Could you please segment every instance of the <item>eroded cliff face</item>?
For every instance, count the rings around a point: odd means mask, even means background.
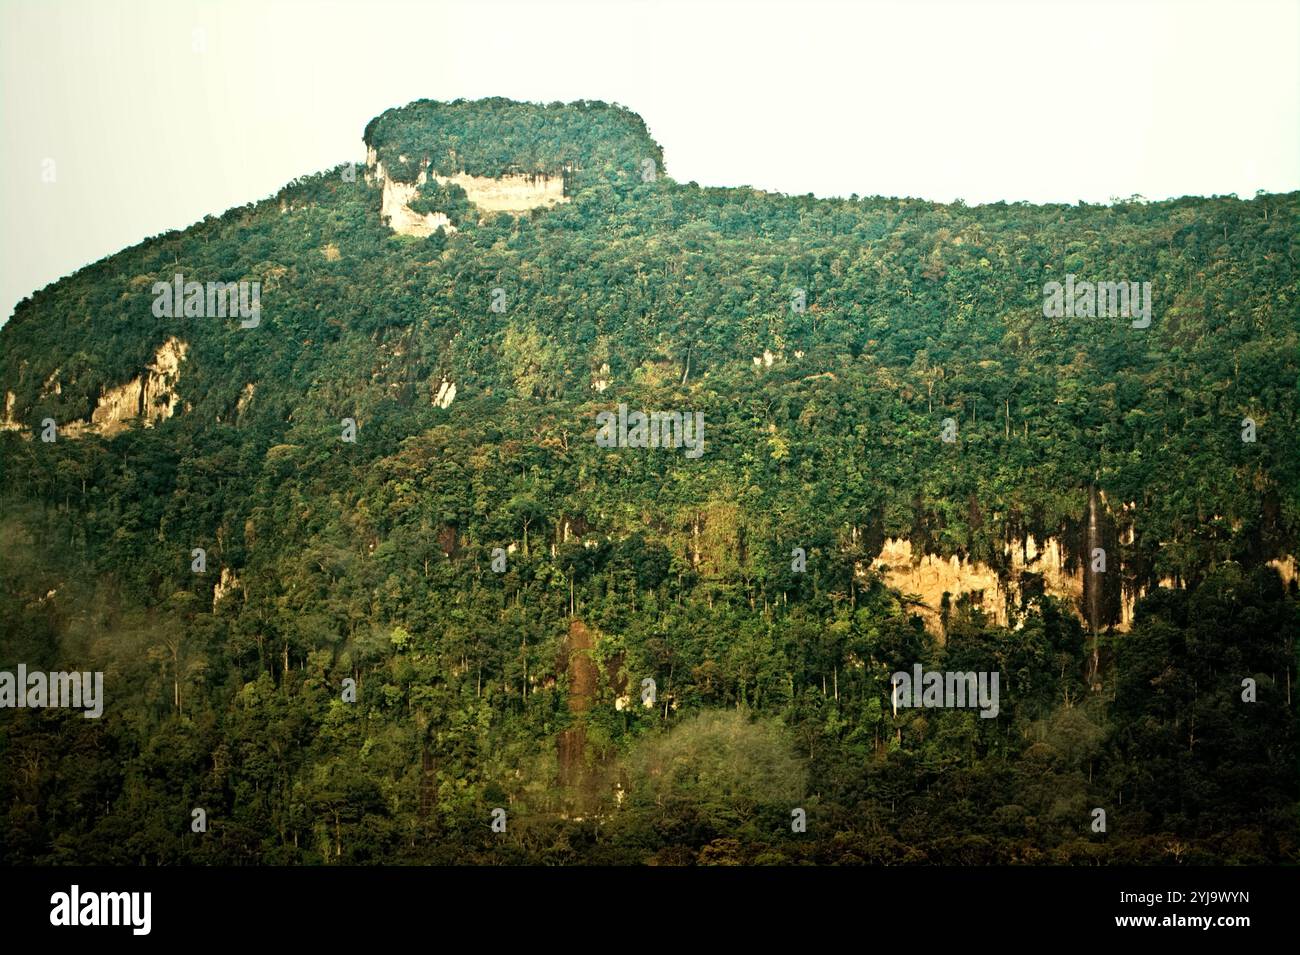
[[[880,573],[887,585],[905,595],[916,595],[921,602],[913,606],[931,632],[942,637],[942,608],[945,594],[954,608],[959,597],[967,596],[972,604],[986,613],[997,625],[1019,627],[1019,621],[1013,622],[1031,579],[1040,578],[1044,595],[1065,599],[1081,622],[1088,623],[1084,602],[1085,561],[1080,557],[1071,568],[1061,541],[1050,536],[1040,543],[1031,535],[1004,545],[1008,568],[1003,573],[979,561],[914,552],[910,540],[887,538],[879,556],[871,563],[871,569]],[[1119,616],[1113,629],[1126,633],[1131,627],[1137,602],[1150,591],[1148,587],[1121,586]],[[1268,561],[1268,565],[1278,570],[1286,586],[1300,578],[1300,567],[1293,556]],[[1184,582],[1166,576],[1158,581],[1159,588],[1182,589]]]
[[[508,175],[497,178],[471,176],[463,172],[450,177],[435,175],[434,179],[443,185],[454,184],[464,189],[469,200],[481,210],[491,212],[523,213],[537,208],[548,208],[569,200],[564,194],[564,182],[562,177],[541,175]]]
[[[444,377],[432,402],[438,407],[445,409],[449,407],[456,397],[457,392],[457,388],[456,384]]]
[[[16,421],[13,416],[16,399],[14,392],[8,390],[5,394],[3,414],[0,418],[0,430],[20,430],[23,426],[20,422]]]
[[[181,365],[188,351],[188,344],[173,336],[169,338],[156,350],[154,358],[140,375],[121,385],[103,390],[88,422],[83,420],[60,423],[57,431],[58,437],[77,438],[89,433],[111,436],[125,429],[131,421],[138,419],[147,427],[173,416],[179,401],[176,391]],[[30,439],[32,435],[24,423],[14,419],[15,397],[14,392],[6,392],[0,429],[25,431],[24,437]],[[57,369],[42,388],[42,396],[63,393]]]
[[[121,431],[134,419],[141,418],[146,427],[152,426],[154,422],[171,418],[179,401],[175,389],[179,376],[180,365],[188,350],[188,344],[172,336],[156,351],[154,359],[142,375],[120,386],[108,390],[101,396],[91,417],[90,430],[108,436]]]
[[[432,179],[443,185],[454,184],[464,189],[469,200],[482,212],[507,212],[517,214],[566,202],[563,177],[540,175],[507,175],[497,178],[473,176],[462,172],[450,177],[434,174]],[[400,234],[422,237],[432,235],[439,227],[450,233],[457,231],[443,212],[417,213],[408,207],[417,196],[419,187],[429,181],[428,163],[423,163],[414,183],[395,180],[388,172],[372,147],[367,152],[367,180],[381,185],[381,219],[394,231]]]
[[[240,420],[253,399],[256,391],[256,383],[247,383],[242,390],[236,406],[236,421]]]
[[[1280,559],[1269,560],[1268,565],[1278,570],[1285,585],[1289,587],[1292,583],[1300,579],[1300,567],[1298,567],[1296,558],[1292,556],[1286,556]]]
[[[382,187],[381,218],[392,230],[400,234],[421,237],[432,235],[440,227],[449,233],[457,231],[446,214],[439,212],[417,213],[409,208],[409,203],[416,199],[419,187],[427,181],[427,173],[422,168],[416,181],[412,183],[399,182],[387,174],[382,163],[377,162],[373,168],[373,176]]]
[[[220,578],[214,586],[213,603],[213,611],[215,612],[219,603],[225,598],[242,590],[242,583],[235,572],[227,567],[222,567]]]
[[[1000,625],[1008,625],[1014,608],[1018,607],[1027,574],[1041,575],[1044,594],[1068,599],[1077,612],[1083,595],[1083,569],[1068,570],[1064,550],[1059,540],[1047,537],[1041,544],[1030,534],[1026,539],[1010,541],[1004,548],[1009,568],[1005,576],[989,565],[957,556],[945,557],[933,554],[915,554],[910,540],[887,538],[880,554],[872,563],[872,569],[880,572],[888,585],[906,595],[917,595],[921,602],[916,608],[932,632],[942,633],[941,619],[944,593],[954,605],[960,596],[968,596],[973,605],[981,609]]]

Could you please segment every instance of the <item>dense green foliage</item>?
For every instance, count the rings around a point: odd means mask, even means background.
[[[403,181],[413,181],[426,160],[432,172],[448,176],[463,172],[476,176],[497,177],[508,174],[573,175],[585,182],[608,176],[618,170],[639,172],[645,159],[651,159],[662,169],[662,149],[652,139],[640,117],[620,107],[590,101],[542,106],[497,98],[447,103],[423,100],[387,111],[367,125],[364,140],[391,174]]]
[[[11,862],[1004,862],[1297,860],[1298,757],[1293,690],[1299,599],[1264,562],[1295,552],[1300,527],[1298,194],[1068,206],[946,205],[907,199],[818,200],[641,178],[641,160],[661,157],[637,116],[600,104],[536,107],[498,101],[413,105],[374,120],[366,135],[395,176],[398,155],[480,175],[575,168],[567,204],[528,216],[477,217],[458,204],[454,236],[395,237],[380,222],[378,189],[332,172],[294,182],[278,196],[131,247],[33,295],[0,332],[0,381],[25,432],[0,431],[5,546],[0,553],[0,668],[103,669],[109,698],[102,720],[62,711],[0,710],[0,857]],[[1121,594],[1146,591],[1130,633],[1100,633],[1096,685],[1087,680],[1094,641],[1071,608],[1047,596],[1017,608],[1012,629],[957,601],[939,641],[867,567],[887,536],[1003,567],[1008,539],[1057,536],[1079,560],[1090,488],[1105,492],[1112,570],[1104,617],[1114,621]],[[175,418],[114,436],[33,440],[42,419],[87,420],[102,389],[137,377],[169,335],[188,342]],[[1002,672],[1001,713],[890,709],[888,674],[914,665]],[[594,415],[619,405],[704,412],[705,454],[596,447]],[[1042,318],[1043,284],[1065,277],[1154,283],[1154,322]],[[180,272],[189,280],[261,281],[261,320],[153,318],[151,286]],[[464,197],[434,188],[418,200],[441,212]],[[637,690],[647,676],[659,687],[654,707],[642,707]],[[512,546],[506,573],[491,572],[491,550]],[[190,833],[191,808],[207,809],[209,833]],[[488,829],[494,806],[510,812],[505,836]],[[207,549],[208,573],[190,573],[191,548]],[[433,403],[444,379],[458,388],[449,408]],[[357,443],[340,442],[340,419],[357,420]],[[1090,831],[1092,808],[1107,809],[1109,832]],[[791,548],[807,549],[807,573],[791,572]],[[808,832],[791,833],[792,808],[807,809]],[[938,439],[943,418],[959,422],[955,444]],[[358,703],[340,701],[343,679],[358,680]],[[1258,680],[1258,702],[1240,700],[1245,677]],[[1257,442],[1239,439],[1245,416],[1258,423]]]

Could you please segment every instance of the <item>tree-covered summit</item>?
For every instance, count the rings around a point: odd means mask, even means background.
[[[627,109],[598,101],[540,104],[524,103],[501,98],[444,102],[422,100],[386,111],[368,124],[363,137],[367,146],[374,149],[389,174],[400,180],[413,182],[424,160],[436,174],[448,176],[463,172],[476,176],[497,177],[509,174],[562,175],[567,169],[588,176],[610,177],[619,172],[639,174],[644,160],[652,160],[662,170],[662,149],[651,137],[642,118]]]

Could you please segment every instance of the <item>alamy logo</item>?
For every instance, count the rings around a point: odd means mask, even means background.
[[[35,672],[29,673],[25,664],[19,664],[16,673],[0,670],[0,708],[76,708],[85,710],[84,717],[88,719],[100,718],[103,708],[103,672],[97,672]]]
[[[176,273],[171,283],[155,282],[151,290],[155,298],[152,308],[153,315],[160,318],[201,317],[216,318],[241,317],[240,328],[256,328],[260,323],[260,282],[209,282],[205,284],[196,281],[186,282],[182,273]]]
[[[1043,286],[1044,301],[1042,314],[1046,318],[1132,318],[1132,328],[1147,328],[1151,325],[1152,303],[1152,282],[1075,282],[1074,274],[1067,274],[1065,283],[1049,282]]]
[[[151,930],[151,892],[81,892],[78,885],[73,884],[69,892],[56,892],[51,897],[50,923],[54,926],[130,926],[136,936],[148,935]]]
[[[700,457],[704,450],[703,432],[704,428],[703,412],[676,412],[656,411],[646,412],[634,411],[629,413],[626,404],[619,404],[617,413],[603,410],[596,415],[596,422],[599,426],[596,438],[597,445],[602,448],[625,447],[648,448],[686,448],[685,457],[694,459]]]
[[[891,678],[893,707],[895,711],[900,708],[979,708],[981,718],[995,718],[999,711],[999,672],[973,672],[924,671],[920,663],[914,665],[912,674],[902,671],[896,672]]]

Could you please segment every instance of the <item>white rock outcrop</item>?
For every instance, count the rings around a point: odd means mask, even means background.
[[[122,385],[106,390],[101,396],[91,416],[90,431],[109,436],[123,430],[132,419],[141,418],[146,427],[152,426],[154,422],[172,417],[179,400],[175,390],[179,375],[180,363],[185,359],[189,345],[173,336],[159,347],[152,362],[143,374]],[[75,437],[80,429],[67,432]]]
[[[213,606],[214,611],[222,600],[236,591],[242,589],[242,584],[237,575],[228,567],[222,567],[220,578],[214,587]]]
[[[427,182],[427,172],[422,168],[415,183],[407,183],[398,181],[389,176],[381,162],[376,161],[374,168],[374,179],[380,183],[382,191],[381,206],[381,218],[392,230],[400,234],[421,237],[431,236],[440,227],[450,234],[456,231],[446,214],[439,212],[417,213],[409,208],[409,203],[417,197],[419,186]]]
[[[982,562],[930,554],[915,555],[910,540],[887,538],[879,556],[872,563],[871,568],[881,573],[887,585],[899,592],[919,596],[921,603],[915,608],[931,631],[939,634],[942,598],[946,592],[954,604],[959,596],[968,595],[997,625],[1009,626],[1010,610],[1018,604],[1024,574],[1041,574],[1045,594],[1066,599],[1081,621],[1084,578],[1082,562],[1072,571],[1067,570],[1064,550],[1059,540],[1050,537],[1039,543],[1030,534],[1022,541],[1017,539],[1004,546],[1010,568],[1004,576]],[[1137,602],[1150,591],[1145,586],[1133,590],[1123,585],[1120,596],[1120,618],[1114,629],[1126,633],[1131,627]],[[1298,578],[1300,567],[1292,555],[1269,561],[1267,565],[1278,570],[1287,585]],[[1167,576],[1157,581],[1160,588],[1181,589],[1184,582]]]
[[[523,213],[537,208],[547,208],[569,201],[564,194],[564,182],[561,176],[514,174],[495,178],[471,176],[462,172],[450,177],[435,175],[434,179],[443,185],[454,184],[464,189],[469,200],[481,210],[491,212]]]
[[[1011,541],[1004,549],[1011,565],[1005,579],[993,568],[979,561],[929,554],[915,555],[910,540],[887,538],[880,554],[872,563],[872,569],[883,571],[886,584],[902,593],[920,596],[919,613],[932,631],[939,632],[943,593],[948,593],[953,604],[961,595],[967,595],[999,625],[1008,625],[1011,610],[1019,599],[1021,576],[1030,573],[1042,575],[1044,592],[1050,596],[1068,599],[1077,612],[1083,593],[1083,573],[1081,565],[1073,574],[1065,569],[1065,556],[1060,541],[1049,537],[1040,544],[1030,534],[1024,541]],[[1116,629],[1127,630],[1131,617],[1126,617]]]
[[[20,430],[23,426],[21,423],[13,419],[13,414],[16,398],[15,393],[11,391],[7,391],[5,395],[3,415],[0,419],[0,430]]]
[[[1300,567],[1298,567],[1296,557],[1287,555],[1280,559],[1269,560],[1267,566],[1277,569],[1282,578],[1284,585],[1288,586],[1300,578]]]
[[[570,200],[564,194],[564,180],[562,176],[512,174],[499,177],[478,177],[462,172],[451,176],[433,175],[434,180],[443,185],[454,184],[464,189],[470,202],[483,212],[506,212],[518,214],[538,208],[547,208]],[[457,231],[443,212],[417,213],[408,206],[417,197],[419,187],[429,181],[428,161],[423,162],[415,182],[402,182],[391,177],[372,146],[367,152],[367,180],[381,186],[381,219],[394,231],[400,234],[422,237],[432,235],[439,227],[450,233]]]

